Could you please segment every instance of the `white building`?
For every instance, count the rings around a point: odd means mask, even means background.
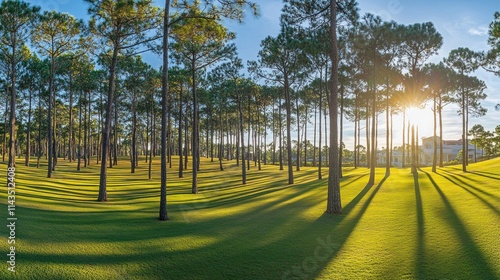
[[[424,137],[422,140],[422,144],[419,148],[419,165],[427,166],[432,164],[434,144],[433,137]],[[462,149],[462,139],[457,140],[443,140],[443,162],[447,162],[453,160],[455,160],[458,154]],[[391,165],[397,167],[402,167],[402,150],[392,150],[392,156]],[[385,166],[386,162],[386,150],[379,150],[377,153],[377,164],[380,166]],[[468,156],[470,161],[474,161],[475,150],[476,146],[470,144],[470,139],[468,147],[469,152]],[[439,137],[437,137],[437,159],[439,163],[440,149],[440,144]],[[407,165],[408,166],[410,162],[410,158],[408,158],[408,151],[405,149],[405,154]],[[481,154],[481,150],[477,148],[476,154]]]
[[[443,148],[443,162],[454,160],[462,149],[462,139],[457,140],[442,140]],[[434,137],[427,137],[422,139],[421,153],[420,162],[425,165],[431,165],[433,157],[434,149]],[[476,147],[474,145],[470,144],[470,140],[468,140],[468,155],[469,161],[475,161],[475,151]],[[440,155],[440,138],[436,135],[437,145],[437,156],[438,162]],[[480,155],[481,150],[477,148],[476,153]]]

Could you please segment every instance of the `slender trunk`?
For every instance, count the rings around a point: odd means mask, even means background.
[[[296,167],[296,171],[300,171],[300,130],[300,119],[299,112],[298,95],[295,100],[296,109],[296,113],[297,133],[297,148]]]
[[[90,159],[92,151],[90,145],[91,147],[91,94],[89,90],[88,93],[87,103],[88,107],[86,117],[87,115],[87,117],[85,125],[85,130],[87,131],[86,135],[87,140],[86,145],[87,145],[85,157],[86,157],[86,166],[91,164],[90,163]]]
[[[316,149],[317,151],[316,142],[317,124],[317,109],[318,105],[316,104],[314,111],[314,124],[313,141],[313,158],[312,156],[313,162],[313,166],[316,166]]]
[[[277,138],[276,131],[276,124],[275,119],[276,119],[275,115],[275,111],[274,100],[273,99],[273,104],[272,125],[273,141],[272,164],[275,165],[276,157],[276,142]]]
[[[80,171],[81,167],[81,152],[82,148],[81,144],[82,132],[82,98],[81,93],[80,91],[80,96],[78,104],[79,115],[78,134],[78,143],[77,162],[77,171]]]
[[[223,165],[223,160],[224,152],[223,141],[224,137],[222,121],[222,110],[221,110],[219,114],[219,126],[220,124],[219,131],[219,135],[220,139],[219,140],[219,147],[218,151],[219,163],[220,170],[222,171],[224,170]],[[222,106],[220,107],[222,108]]]
[[[289,85],[288,78],[287,74],[284,75],[285,85],[285,94],[286,118],[287,140],[287,145],[288,167],[288,184],[292,184],[294,183],[293,172],[292,154],[291,135],[291,111],[290,90]]]
[[[340,101],[341,101],[340,106],[340,118],[339,123],[340,121],[339,130],[339,142],[338,163],[338,170],[339,178],[343,177],[342,171],[343,153],[343,124],[344,104],[344,85],[342,84],[340,88],[340,92],[341,96]]]
[[[439,123],[439,128],[440,126],[439,133],[439,145],[440,149],[439,162],[439,167],[443,167],[443,155],[444,157],[443,150],[443,144],[442,131],[443,133],[442,126],[442,99],[440,94],[439,96],[438,105]]]
[[[148,179],[151,180],[152,176],[152,164],[153,148],[150,148],[149,151],[149,155],[148,174]],[[154,142],[154,137],[155,129],[154,125],[152,125],[150,131],[150,141],[152,141],[148,144],[152,147]],[[151,114],[153,120],[154,118],[154,113],[155,115],[154,108],[154,100],[152,100],[151,105]],[[164,152],[166,153],[166,149],[168,149],[168,145],[169,144],[165,143],[165,147],[166,147]],[[160,160],[167,160],[164,158],[163,157],[167,155],[162,154],[162,159]],[[163,153],[163,142],[162,144],[162,148],[161,149]]]
[[[412,153],[411,158],[412,163],[411,166],[411,170],[412,174],[416,174],[417,172],[416,161],[416,157],[415,150],[416,152],[415,143],[415,128],[413,124],[411,127],[411,149]]]
[[[108,95],[106,107],[106,112],[105,119],[104,128],[102,132],[102,145],[100,179],[98,201],[107,201],[107,192],[106,188],[107,172],[107,157],[109,149],[112,113],[114,90],[115,92],[115,73],[116,67],[119,48],[119,45],[116,45],[113,50],[113,54],[110,67],[109,85],[108,90]]]
[[[184,146],[185,147],[184,150],[184,170],[187,170],[188,164],[189,147],[188,130],[188,122],[187,115],[184,116],[185,121],[184,136],[185,141]]]
[[[263,161],[264,165],[267,165],[267,127],[268,121],[266,112],[266,108],[264,106],[264,115],[263,113],[264,119],[264,131],[263,129],[264,137],[264,144],[263,146],[264,150],[263,157]]]
[[[467,172],[467,159],[468,155],[466,139],[466,132],[467,134],[466,127],[466,113],[465,94],[463,78],[464,75],[462,71],[461,76],[462,92],[461,96],[462,106],[461,110],[462,116],[462,170],[463,172]]]
[[[210,116],[211,123],[210,126],[210,154],[211,162],[215,161],[214,160],[214,129],[215,131],[214,125],[214,121],[212,120],[212,116]],[[208,155],[208,152],[207,153]]]
[[[279,163],[280,167],[279,170],[283,170],[283,163],[282,142],[283,138],[282,136],[283,132],[282,127],[282,123],[281,104],[281,97],[279,97],[279,108],[278,113],[279,131]]]
[[[250,147],[251,129],[251,125],[252,119],[250,110],[251,106],[250,107],[251,101],[251,96],[252,95],[248,94],[248,104],[247,108],[248,116],[248,126],[247,143],[248,147],[247,148],[247,153],[246,157],[247,161],[247,170],[250,170]]]
[[[73,149],[74,149],[73,144],[74,137],[73,134],[73,88],[73,84],[72,80],[73,76],[70,71],[69,78],[69,130],[68,151],[68,156],[69,162],[72,162],[74,158]]]
[[[402,138],[402,166],[404,169],[405,165],[405,137],[406,119],[406,110],[403,110],[403,119]]]
[[[410,129],[411,131],[410,124],[410,120],[408,120],[407,123],[408,123],[407,128],[407,140],[408,144],[406,144],[410,146],[411,147],[407,147],[407,161],[410,161],[410,168],[411,166],[410,151],[412,147],[411,146],[410,140],[411,142],[410,137]]]
[[[434,93],[433,98],[433,155],[432,172],[436,173],[437,157],[437,123],[436,100],[436,96]]]
[[[358,107],[357,109],[358,103],[358,96],[356,95],[355,99],[354,118],[354,129],[353,136],[354,140],[353,155],[353,163],[355,170],[357,167],[357,158],[358,150],[357,146],[358,146],[357,140],[358,140],[356,136],[358,128]]]
[[[117,101],[114,105],[114,124],[113,143],[113,165],[117,165],[118,163],[118,137],[119,139],[118,130],[118,103]]]
[[[328,184],[327,207],[326,213],[337,214],[341,214],[342,210],[340,192],[340,184],[339,173],[337,169],[342,168],[338,164],[339,153],[338,148],[338,92],[337,93],[338,85],[338,56],[336,27],[337,11],[336,12],[337,6],[335,0],[330,0],[330,34],[332,50],[331,53],[332,66],[331,77],[331,90],[329,98],[330,120],[330,147],[331,151],[329,154],[330,160]]]
[[[183,130],[182,126],[183,120],[183,115],[182,110],[183,106],[182,89],[182,82],[181,85],[179,101],[179,113],[178,134],[178,144],[179,164],[178,178],[183,178],[183,155],[182,138]]]
[[[9,110],[9,106],[8,108],[10,102],[5,102],[4,121],[3,130],[3,134],[2,153],[2,162],[5,162],[5,156],[7,148],[7,114]],[[41,107],[40,106],[40,101],[39,104],[39,111]]]
[[[42,151],[41,138],[41,120],[42,116],[41,100],[41,93],[39,90],[38,101],[38,120],[37,124],[38,128],[37,143],[37,168],[41,167],[40,166],[40,160]]]
[[[258,168],[259,172],[261,169],[261,143],[260,126],[260,112],[257,112],[257,134],[259,134],[255,137],[257,138],[256,144]]]
[[[367,151],[366,155],[367,161],[367,168],[370,168],[371,162],[371,154],[370,135],[370,112],[369,103],[370,99],[368,98],[367,97],[366,104],[366,110],[365,123],[366,133],[365,131],[366,137],[366,142],[367,146],[366,151]]]
[[[319,138],[318,159],[318,179],[321,180],[322,178],[322,144],[322,102],[323,96],[322,98],[323,93],[322,84],[323,84],[322,75],[322,69],[320,72],[319,98]]]
[[[390,169],[391,165],[391,160],[389,143],[390,139],[390,126],[389,117],[390,113],[389,100],[389,96],[387,93],[386,100],[386,171],[385,176],[389,176],[391,171]]]
[[[47,130],[48,134],[47,139],[48,145],[48,149],[47,153],[48,157],[48,169],[47,177],[50,178],[52,177],[53,165],[53,157],[52,144],[53,140],[52,121],[52,98],[54,87],[55,64],[55,60],[53,56],[51,56],[50,74],[49,83],[49,94],[48,103]]]
[[[137,118],[136,105],[136,94],[135,90],[133,90],[132,107],[132,121],[131,150],[131,173],[135,173],[136,163],[136,152],[137,154],[136,142]]]
[[[166,139],[167,105],[168,83],[168,36],[169,16],[170,0],[165,0],[164,20],[163,25],[163,57],[162,80],[162,100],[161,135],[161,183],[160,187],[161,191],[160,197],[159,220],[168,220],[169,218],[167,214],[167,193],[166,189],[167,185],[166,151]]]
[[[192,150],[192,158],[193,162],[192,175],[192,193],[194,194],[198,193],[197,176],[198,168],[199,152],[198,123],[198,101],[196,89],[196,75],[195,60],[194,55],[191,59],[192,78],[192,82],[193,104],[193,124],[192,133],[193,131],[192,140],[193,145]]]
[[[88,166],[87,165],[87,157],[89,152],[88,149],[88,138],[87,140],[88,133],[87,129],[89,125],[88,121],[87,120],[87,114],[89,114],[88,110],[87,109],[86,103],[84,103],[84,144],[83,148],[84,147],[83,151],[84,167]],[[88,102],[88,98],[85,98],[85,102]]]
[[[244,134],[243,113],[241,97],[239,91],[237,94],[238,101],[239,121],[241,142],[241,146],[242,166],[242,184],[246,184],[246,176],[245,155]]]
[[[31,123],[32,103],[32,93],[30,90],[29,95],[29,102],[28,115],[27,126],[26,145],[25,165],[25,166],[29,166],[31,151]]]
[[[309,109],[307,105],[305,107],[305,123],[303,132],[304,134],[304,166],[307,166],[307,132],[308,114],[308,109]]]
[[[376,92],[375,88],[372,88],[373,92],[372,94],[373,96],[371,102],[372,102],[371,115],[371,145],[370,166],[370,173],[368,185],[374,185],[375,179],[375,170],[377,162],[376,161],[377,154],[375,142],[376,140],[376,130],[377,132],[376,123]]]

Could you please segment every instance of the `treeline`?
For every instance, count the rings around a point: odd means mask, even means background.
[[[168,0],[164,9],[154,6],[151,1],[88,0],[90,20],[86,22],[56,11],[43,11],[22,1],[6,0],[0,5],[0,54],[3,122],[2,129],[2,160],[8,155],[9,166],[15,166],[15,156],[23,156],[25,165],[46,166],[48,178],[57,170],[57,160],[74,161],[76,171],[91,164],[102,164],[98,201],[106,201],[106,171],[118,163],[119,156],[129,156],[131,174],[139,164],[139,156],[144,156],[151,177],[152,158],[160,155],[162,199],[166,196],[166,168],[175,164],[179,168],[178,177],[183,177],[185,168],[192,171],[192,193],[198,193],[197,171],[201,169],[199,157],[205,156],[219,162],[222,171],[224,161],[233,160],[241,167],[243,184],[252,165],[259,171],[262,164],[279,164],[281,169],[287,167],[289,183],[293,185],[293,172],[309,164],[318,167],[318,179],[322,177],[322,166],[329,167],[329,191],[327,212],[341,213],[339,179],[342,175],[344,118],[354,123],[353,165],[358,168],[362,151],[366,151],[366,159],[370,172],[369,184],[374,184],[378,133],[383,129],[386,135],[386,175],[390,174],[394,137],[403,139],[403,164],[409,156],[412,168],[416,173],[417,136],[413,124],[407,127],[406,110],[430,104],[434,112],[434,137],[442,140],[442,110],[452,102],[459,106],[463,133],[463,151],[467,151],[469,118],[486,115],[486,109],[481,106],[486,85],[472,73],[480,67],[499,75],[500,31],[500,14],[496,13],[490,28],[490,52],[476,52],[466,48],[455,49],[439,63],[427,63],[428,59],[439,51],[443,38],[430,22],[407,25],[384,21],[374,14],[359,15],[356,1],[285,1],[281,21],[281,33],[263,39],[257,60],[248,62],[246,69],[250,77],[243,75],[245,68],[232,41],[236,36],[221,23],[223,18],[241,20],[246,9],[257,12],[256,4],[244,1],[175,1],[171,7]],[[474,128],[470,131],[475,143],[494,154],[500,147],[497,135],[491,142],[479,141],[486,134]],[[148,51],[163,55],[162,68],[156,69],[142,60],[140,54]],[[393,135],[393,116],[403,116],[403,135]],[[433,171],[443,164],[436,147],[434,152]],[[164,200],[159,219],[167,219]],[[383,115],[387,126],[381,129],[377,121]],[[40,158],[46,158],[48,165],[40,165]],[[465,172],[468,156],[464,156],[463,167]],[[172,155],[178,155],[179,162],[173,162]],[[307,134],[312,125],[314,134]]]

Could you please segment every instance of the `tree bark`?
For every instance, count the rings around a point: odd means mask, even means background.
[[[29,166],[31,151],[31,123],[32,103],[32,93],[30,90],[29,95],[29,102],[28,115],[27,126],[26,145],[25,164],[25,166]]]
[[[285,83],[285,96],[286,116],[287,138],[287,145],[288,167],[288,184],[292,184],[294,183],[293,172],[292,155],[291,134],[291,114],[290,87],[287,75],[285,73],[284,77]]]
[[[327,207],[326,212],[332,214],[342,214],[340,191],[339,173],[337,169],[339,168],[337,158],[338,160],[338,94],[337,90],[338,86],[338,56],[336,27],[337,9],[335,0],[330,0],[330,36],[332,49],[331,58],[332,62],[331,81],[331,91],[329,97],[330,121],[330,147],[331,151],[329,154],[330,160],[328,184]]]
[[[239,92],[237,92],[239,117],[240,134],[241,140],[241,147],[242,167],[241,165],[242,171],[242,184],[246,184],[246,168],[245,164],[246,164],[245,159],[245,155],[244,134],[243,114],[242,103],[241,97]]]
[[[162,87],[161,91],[162,95],[162,99],[161,136],[161,181],[160,190],[161,192],[160,197],[159,220],[165,221],[169,219],[167,212],[167,192],[166,188],[167,184],[166,151],[167,137],[166,133],[167,125],[167,105],[168,83],[168,38],[169,16],[170,0],[165,0],[165,4],[163,28],[163,57],[162,80]]]
[[[192,141],[193,145],[192,150],[192,159],[193,163],[192,174],[192,193],[194,194],[198,193],[197,177],[198,167],[198,162],[199,158],[198,155],[199,151],[198,124],[198,101],[196,89],[196,76],[195,59],[193,54],[191,62],[192,62],[191,66],[192,70],[192,82],[193,104],[193,125],[192,132],[193,130]]]
[[[436,96],[434,93],[433,98],[433,155],[432,172],[436,173],[437,157],[437,123],[436,100]]]
[[[48,149],[47,153],[48,157],[48,164],[47,171],[48,169],[47,177],[50,178],[52,177],[53,165],[53,156],[52,145],[53,141],[52,118],[52,99],[54,84],[55,60],[53,56],[51,56],[50,72],[49,85],[49,96],[48,103],[47,130],[48,134],[47,139],[48,145]]]
[[[118,43],[114,48],[110,67],[110,71],[108,91],[107,102],[106,107],[104,128],[102,132],[101,164],[100,175],[100,181],[99,188],[98,201],[107,201],[107,191],[106,187],[107,173],[107,157],[109,149],[110,137],[111,124],[113,103],[113,99],[115,90],[115,76],[118,53],[119,49]]]

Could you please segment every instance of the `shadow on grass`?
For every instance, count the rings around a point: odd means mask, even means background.
[[[342,215],[333,215],[325,213],[315,221],[317,226],[328,229],[324,233],[327,237],[321,236],[316,237],[318,247],[310,249],[310,255],[304,258],[299,262],[283,272],[283,279],[297,279],[313,279],[319,276],[328,264],[330,262],[335,259],[347,241],[369,206],[375,196],[388,177],[389,176],[385,176],[372,191],[370,195],[356,213],[351,213],[354,209],[373,186],[369,184],[365,186],[357,196],[344,207]],[[327,254],[322,256],[317,252],[319,248],[323,248]]]
[[[207,267],[217,267],[221,260],[229,267],[236,267],[239,271],[233,269],[219,270],[218,278],[236,279],[244,275],[248,279],[259,279],[263,272],[278,278],[294,263],[301,265],[302,258],[311,248],[306,244],[313,244],[318,236],[326,236],[334,232],[335,243],[342,243],[346,241],[385,179],[383,179],[354,217],[347,216],[369,191],[370,187],[365,187],[344,209],[346,214],[339,216],[322,215],[316,222],[297,222],[303,212],[315,207],[324,201],[326,182],[313,180],[291,186],[279,180],[267,185],[242,187],[243,197],[234,196],[234,192],[225,193],[227,197],[207,197],[200,210],[215,207],[223,208],[245,204],[251,207],[227,216],[200,219],[193,222],[184,222],[174,203],[168,210],[173,219],[170,223],[155,223],[151,217],[157,215],[156,205],[143,208],[124,210],[104,208],[97,212],[70,212],[25,208],[19,207],[20,217],[30,221],[30,230],[19,228],[20,236],[27,242],[41,246],[57,241],[60,246],[55,246],[50,253],[25,250],[22,257],[23,261],[43,267],[61,267],[51,271],[53,279],[64,278],[64,266],[98,266],[114,268],[119,267],[118,275],[149,279],[165,278],[172,279],[185,278],[189,275],[198,279],[208,279],[215,276],[207,274]],[[74,244],[86,244],[106,250],[97,252],[62,248],[73,248]],[[141,189],[127,188],[119,192],[132,192],[128,194],[115,193],[117,198],[121,195],[131,198],[140,195]],[[172,242],[181,237],[180,245],[184,242],[191,245],[183,249],[172,250]],[[196,240],[214,239],[209,243],[198,246]],[[283,248],[287,248],[288,257],[283,259]],[[60,204],[57,198],[42,198]],[[262,269],[254,269],[253,262],[257,262]],[[149,196],[155,192],[147,188]],[[141,265],[127,267],[128,263]],[[291,221],[294,225],[291,231],[289,227]],[[268,200],[268,195],[273,193],[272,198]],[[260,198],[267,198],[259,204]],[[346,218],[350,219],[339,226]],[[336,252],[329,257],[335,258]],[[48,195],[55,189],[50,189]],[[179,259],[190,260],[185,262]]]
[[[469,171],[467,172],[475,175],[492,179],[496,180],[500,180],[500,174],[496,174],[482,171]]]
[[[417,250],[415,258],[416,274],[418,279],[425,279],[426,277],[424,268],[426,256],[425,258],[425,235],[424,237],[425,232],[423,208],[420,187],[418,177],[418,173],[413,173],[414,185],[416,205],[417,225],[418,225],[417,230]]]
[[[481,189],[471,185],[460,179],[455,175],[448,173],[446,175],[439,173],[435,173],[438,175],[447,180],[454,185],[461,188],[478,199],[488,207],[500,215],[500,209],[492,204],[476,193],[477,192],[481,193],[481,194],[495,198],[495,196]],[[433,178],[427,172],[423,172],[430,178]],[[476,192],[471,191],[470,189],[472,189],[476,191]]]
[[[440,196],[446,209],[445,215],[446,215],[445,221],[454,229],[461,242],[462,250],[468,259],[469,259],[467,263],[473,264],[471,268],[472,268],[477,279],[497,279],[498,275],[496,275],[493,269],[486,259],[473,238],[472,239],[463,223],[444,193],[428,172],[424,172]]]

